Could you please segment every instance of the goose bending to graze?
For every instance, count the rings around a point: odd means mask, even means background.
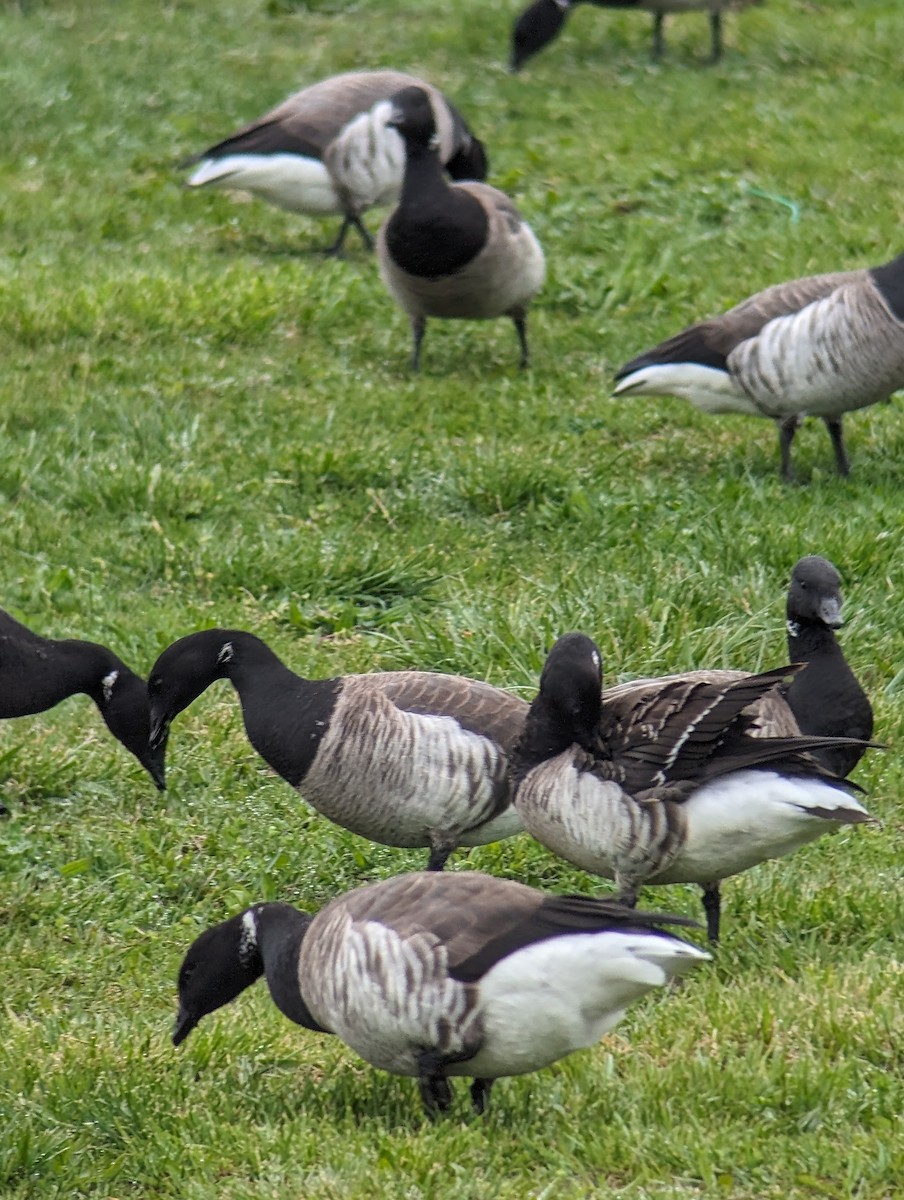
[[[521,831],[520,820],[509,802],[508,756],[521,731],[528,706],[524,701],[488,684],[460,676],[418,671],[382,672],[307,681],[287,668],[267,645],[252,634],[236,630],[212,629],[184,636],[161,654],[149,675],[152,745],[164,747],[171,720],[216,680],[228,678],[240,696],[246,733],[257,752],[323,815],[352,832],[388,846],[430,848],[429,870],[440,870],[455,847],[485,844]]]
[[[521,347],[520,365],[526,368],[529,358],[526,328],[527,308],[545,279],[545,259],[540,245],[511,200],[503,193],[483,183],[447,183],[436,150],[437,135],[434,112],[422,87],[404,88],[394,99],[390,124],[399,131],[406,147],[406,161],[400,202],[379,231],[377,248],[379,272],[391,295],[409,317],[413,338],[412,369],[417,370],[426,322],[429,317],[479,319],[507,316],[514,322]]]
[[[151,776],[159,791],[165,787],[164,751],[149,747],[149,705],[145,681],[135,674],[107,647],[92,642],[72,639],[55,640],[37,634],[0,609],[0,720],[37,714],[54,707],[72,695],[86,694],[94,701],[110,732],[132,753]]]
[[[521,884],[469,871],[442,875],[415,873],[365,886],[334,900],[313,917],[286,904],[260,903],[201,934],[186,954],[179,975],[179,1010],[172,1041],[179,1045],[204,1016],[229,1002],[264,974],[274,1002],[289,1019],[311,1030],[334,1034],[376,1068],[418,1079],[426,1111],[448,1110],[452,1097],[448,1076],[472,1077],[471,1099],[478,1114],[484,1111],[495,1078],[532,1072],[597,1041],[620,1020],[630,1003],[710,957],[704,951],[654,927],[661,924],[691,925],[685,918],[636,912],[614,902],[579,896],[552,896]]]
[[[851,466],[843,441],[842,414],[883,401],[904,385],[904,253],[879,268],[807,277],[769,287],[721,315],[688,328],[624,365],[617,373],[614,395],[675,395],[710,413],[738,413],[771,417],[779,423],[782,479],[792,480],[790,449],[799,422],[808,414],[822,417],[832,440],[838,472],[847,477]]]
[[[708,11],[711,30],[712,49],[710,62],[718,62],[722,53],[722,12],[729,7],[741,7],[745,3],[759,3],[761,0],[535,0],[515,21],[512,34],[510,69],[517,72],[526,61],[551,42],[560,32],[570,11],[580,3],[590,3],[599,8],[632,9],[650,12],[653,16],[653,56],[660,59],[664,51],[663,27],[665,14],[699,10]]]
[[[392,96],[405,86],[418,85],[426,91],[436,121],[439,159],[453,179],[485,179],[488,165],[483,145],[472,133],[455,107],[437,89],[414,76],[389,70],[336,75],[303,89],[254,122],[182,165],[200,164],[187,181],[189,187],[224,187],[247,191],[280,208],[311,215],[343,214],[342,227],[329,253],[340,254],[349,227],[355,226],[366,246],[373,249],[373,242],[361,220],[361,214],[371,207],[393,203],[400,193],[405,154],[399,135],[386,124]]]
[[[549,654],[513,760],[514,801],[526,828],[545,846],[581,868],[616,880],[622,902],[633,904],[643,885],[688,882],[702,884],[710,940],[719,936],[719,881],[768,859],[785,855],[841,824],[871,821],[869,814],[840,781],[807,752],[830,745],[858,743],[855,739],[827,739],[813,736],[763,737],[748,709],[801,667],[794,666],[716,683],[684,678],[648,682],[644,690],[601,696],[601,658],[590,638],[576,633],[561,637]]]
[[[787,635],[789,658],[796,663],[807,663],[806,669],[795,676],[785,695],[802,733],[849,737],[861,740],[862,744],[821,749],[812,752],[828,770],[840,777],[847,777],[858,763],[873,732],[873,713],[869,699],[850,667],[834,632],[843,622],[839,572],[828,560],[820,556],[805,556],[793,568],[787,603]]]

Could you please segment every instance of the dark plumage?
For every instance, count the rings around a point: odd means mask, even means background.
[[[426,91],[437,123],[439,160],[453,179],[484,179],[488,168],[484,146],[471,132],[458,111],[439,90],[412,75],[386,70],[336,75],[297,92],[268,113],[182,165],[200,164],[187,181],[190,187],[221,187],[245,190],[281,208],[313,215],[341,213],[344,221],[330,253],[340,254],[348,229],[354,226],[369,249],[374,245],[360,218],[368,208],[395,202],[400,192],[405,154],[397,133],[387,126],[391,97],[405,86],[418,85]]]
[[[15,620],[9,613],[0,609],[0,719],[22,717],[46,711],[74,694],[86,694],[95,702],[109,730],[149,773],[160,791],[165,787],[164,750],[149,747],[149,708],[145,681],[135,674],[107,647],[92,642],[70,639],[58,640],[42,637]]]
[[[601,8],[642,10],[653,14],[653,57],[660,58],[664,51],[663,25],[665,14],[698,10],[709,11],[712,43],[711,62],[718,62],[722,53],[722,12],[729,7],[735,8],[762,0],[535,0],[516,20],[512,32],[510,66],[512,71],[518,71],[524,63],[558,36],[570,11],[582,2]]]
[[[417,1078],[428,1114],[451,1106],[450,1076],[470,1076],[473,1107],[483,1113],[495,1078],[533,1071],[596,1041],[617,1023],[632,1000],[680,975],[709,956],[654,926],[691,924],[684,918],[636,912],[610,901],[578,896],[557,896],[474,872],[439,875],[416,873],[365,886],[334,900],[313,918],[285,904],[258,904],[201,934],[186,954],[179,975],[179,1011],[172,1039],[178,1046],[205,1015],[228,1003],[264,974],[274,1002],[289,1019],[309,1029],[333,1033],[375,1067]]]
[[[440,869],[455,846],[484,844],[520,831],[520,821],[509,803],[508,755],[520,733],[527,707],[524,701],[490,685],[459,676],[417,671],[383,672],[310,681],[291,672],[259,638],[239,630],[211,629],[183,637],[162,653],[149,674],[152,744],[163,750],[171,720],[217,679],[228,678],[239,693],[248,739],[263,758],[325,816],[353,832],[383,844],[404,847],[430,846],[429,869]]]
[[[841,427],[844,413],[883,401],[904,385],[904,258],[904,253],[879,268],[805,277],[770,287],[720,315],[687,328],[625,364],[617,373],[614,395],[675,395],[710,413],[738,413],[772,418],[779,424],[782,479],[792,480],[790,450],[797,427],[806,415],[821,416],[831,436],[838,473],[846,477],[851,469]]]
[[[509,316],[515,324],[521,348],[521,367],[527,366],[529,356],[526,331],[527,308],[544,281],[545,263],[542,249],[510,198],[484,183],[447,183],[436,152],[436,127],[434,114],[423,88],[409,87],[395,95],[390,123],[403,138],[407,154],[400,202],[379,231],[377,249],[379,272],[391,295],[409,316],[413,340],[412,369],[418,370],[421,345],[428,317],[484,319]]]
[[[855,738],[868,742],[873,732],[873,714],[870,701],[847,662],[834,631],[843,623],[839,573],[829,561],[819,556],[808,556],[799,560],[792,572],[787,601],[788,653],[792,661],[808,665],[796,676],[785,694],[802,733]],[[848,776],[862,757],[865,746],[851,745],[812,751],[828,770],[841,777]]]
[[[645,681],[601,694],[601,658],[593,641],[580,633],[562,637],[550,652],[513,761],[514,801],[528,831],[546,846],[581,868],[615,879],[622,901],[633,903],[641,886],[650,883],[697,882],[703,886],[710,938],[715,942],[719,932],[719,881],[767,859],[787,854],[837,825],[871,820],[865,809],[809,752],[843,741],[809,736],[763,737],[757,705],[800,667],[791,666],[768,672],[713,681],[688,676]],[[862,745],[845,738],[843,745]]]

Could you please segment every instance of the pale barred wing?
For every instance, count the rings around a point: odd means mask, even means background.
[[[757,336],[742,343],[728,356],[728,366],[734,378],[765,415],[775,417],[801,412],[831,417],[884,400],[904,384],[904,325],[892,315],[869,276],[858,276],[795,313],[776,318],[765,325]]]

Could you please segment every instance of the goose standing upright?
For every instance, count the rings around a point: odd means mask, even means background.
[[[427,93],[436,124],[439,159],[453,179],[485,179],[488,164],[483,144],[473,136],[461,115],[439,90],[416,77],[393,70],[340,74],[298,91],[268,113],[182,165],[197,165],[186,186],[243,189],[278,207],[310,215],[343,214],[339,235],[327,253],[340,254],[349,228],[355,226],[368,249],[374,244],[360,218],[371,207],[393,203],[399,194],[404,166],[404,149],[398,134],[386,124],[392,96],[405,86],[418,85]]]
[[[655,928],[659,924],[691,924],[685,918],[635,912],[613,902],[586,897],[549,895],[513,881],[467,872],[442,875],[410,874],[362,887],[332,901],[313,918],[286,904],[260,903],[201,934],[187,952],[179,973],[179,1010],[172,1041],[178,1046],[205,1015],[223,1006],[264,975],[275,1003],[289,1019],[311,1030],[334,1034],[376,1068],[417,1079],[427,1113],[448,1110],[452,1099],[448,1076],[470,1076],[473,1107],[482,1114],[495,1078],[532,1072],[596,1041],[618,1023],[630,1003],[709,958],[705,952]]]
[[[839,572],[828,560],[820,556],[805,556],[793,568],[787,602],[787,636],[789,659],[808,666],[796,675],[785,695],[802,733],[856,738],[865,745],[842,746],[811,751],[823,765],[839,777],[847,777],[858,763],[873,732],[873,713],[869,699],[850,667],[834,632],[843,623]]]
[[[426,92],[421,87],[409,87],[396,94],[389,124],[398,130],[405,144],[406,160],[400,203],[379,230],[377,249],[380,274],[391,295],[409,316],[413,338],[412,369],[417,370],[427,317],[489,319],[506,315],[514,322],[521,348],[521,367],[527,367],[529,356],[526,329],[527,308],[545,278],[545,259],[539,243],[511,200],[503,193],[481,182],[447,184],[436,153],[436,121]]]
[[[170,721],[216,680],[228,678],[240,696],[246,733],[255,750],[321,814],[356,834],[393,847],[430,847],[428,870],[441,870],[454,847],[481,845],[521,832],[520,820],[509,802],[508,756],[521,732],[527,709],[525,701],[489,684],[459,676],[419,671],[379,672],[308,681],[292,672],[261,639],[240,630],[210,629],[183,637],[161,653],[149,676],[152,746],[165,748]]]
[[[570,11],[580,3],[589,3],[601,8],[642,10],[653,14],[653,57],[659,59],[664,53],[663,27],[665,14],[693,11],[709,11],[712,47],[710,61],[716,63],[722,56],[722,13],[726,8],[761,2],[761,0],[535,0],[515,21],[512,33],[510,67],[516,73],[526,61],[551,42],[560,32]]]
[[[48,710],[74,694],[86,694],[93,700],[111,733],[140,763],[151,776],[159,791],[165,788],[164,750],[149,746],[149,705],[145,681],[132,672],[108,647],[92,642],[73,639],[50,639],[37,634],[0,609],[0,720],[32,715]]]
[[[719,940],[720,880],[771,858],[787,855],[835,826],[871,821],[869,814],[836,777],[809,755],[809,750],[856,740],[813,737],[761,737],[746,709],[800,668],[793,666],[719,683],[681,679],[650,681],[642,693],[601,697],[601,659],[597,646],[582,633],[560,637],[550,652],[513,761],[514,802],[527,830],[546,847],[581,868],[616,880],[622,902],[633,904],[643,885],[689,882],[701,884],[710,940]]]
[[[617,373],[614,395],[671,395],[686,399],[704,412],[767,416],[779,423],[782,479],[792,480],[790,452],[796,429],[805,415],[819,415],[827,426],[833,445],[838,473],[847,477],[851,467],[843,439],[842,414],[888,399],[895,390],[904,387],[904,258],[904,254],[877,268],[806,277],[769,287],[719,316],[689,327],[627,363]]]

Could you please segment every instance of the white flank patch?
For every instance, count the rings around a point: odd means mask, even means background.
[[[119,671],[115,669],[102,678],[103,699],[108,704],[112,698],[113,688],[119,675]]]
[[[191,187],[211,186],[247,191],[286,210],[317,215],[343,212],[341,201],[327,168],[322,161],[296,154],[281,153],[269,155],[240,154],[204,160],[186,182]]]
[[[620,380],[613,391],[613,396],[636,395],[669,395],[690,401],[696,407],[708,413],[739,413],[745,415],[763,416],[761,410],[750,400],[728,372],[694,363],[670,363],[642,367]]]
[[[681,882],[706,882],[730,876],[769,859],[789,854],[833,829],[834,821],[820,813],[867,812],[857,799],[845,791],[817,779],[784,776],[769,770],[738,771],[701,787],[686,801],[687,835],[685,843],[669,867],[660,874],[651,873],[650,880],[658,883]]]
[[[451,1067],[449,1073],[491,1078],[531,1071],[547,1065],[580,1048],[593,1045],[620,1020],[628,1006],[651,989],[663,985],[711,956],[689,944],[636,930],[565,935],[535,943],[504,958],[479,982],[479,1007],[484,1027],[483,1048],[466,1064]]]

